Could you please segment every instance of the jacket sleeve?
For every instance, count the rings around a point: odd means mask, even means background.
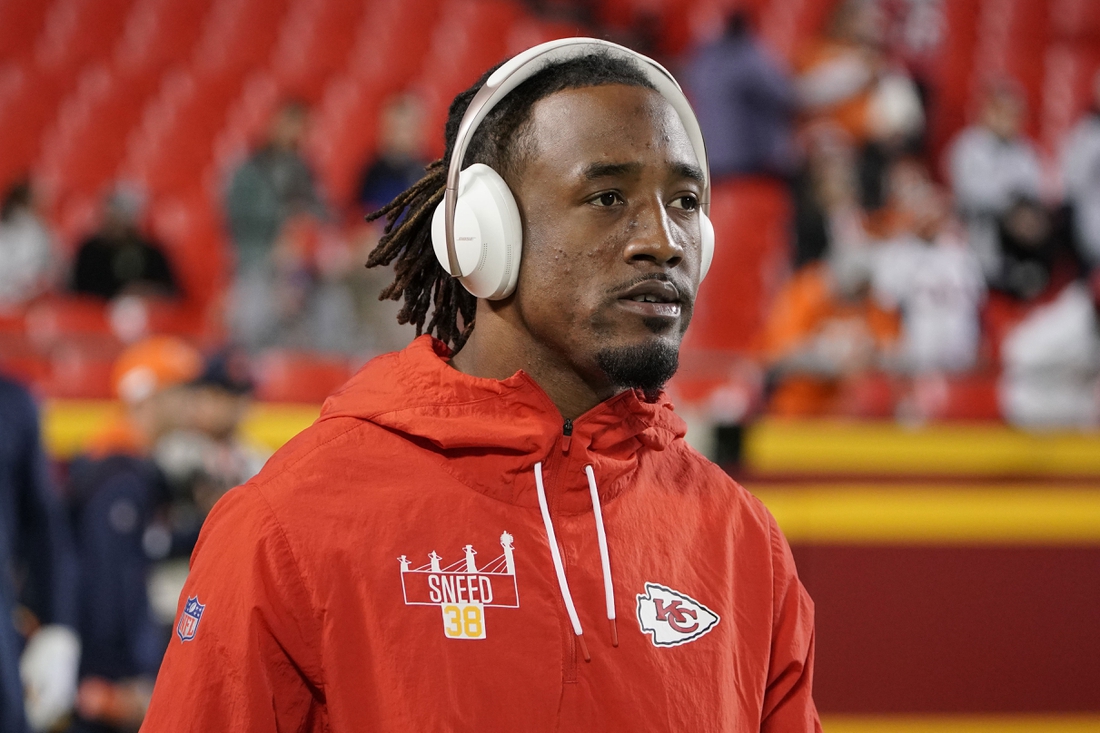
[[[319,725],[324,693],[321,679],[320,628],[300,567],[283,530],[258,486],[246,485],[228,492],[217,504],[205,523],[192,558],[190,573],[180,599],[176,626],[162,665],[142,731],[146,733],[229,730],[241,733],[314,730]]]
[[[771,654],[761,720],[761,733],[818,732],[822,730],[812,693],[814,653],[814,610],[812,601],[797,576],[793,558],[788,545],[773,518],[769,514],[773,561],[773,595],[774,611]]]

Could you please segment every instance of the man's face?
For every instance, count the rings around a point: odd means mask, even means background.
[[[999,91],[991,94],[987,100],[983,111],[985,124],[988,128],[1002,139],[1011,140],[1018,136],[1023,126],[1024,108],[1024,101],[1009,91]]]
[[[639,87],[609,85],[558,92],[535,103],[525,137],[530,149],[510,183],[523,217],[524,245],[516,296],[501,305],[530,358],[571,370],[599,391],[612,387],[657,388],[674,372],[679,344],[690,319],[700,274],[700,212],[697,205],[703,190],[701,169],[682,124],[672,107],[658,93]]]

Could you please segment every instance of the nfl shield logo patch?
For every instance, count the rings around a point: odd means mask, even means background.
[[[176,629],[176,633],[183,642],[193,639],[206,605],[199,603],[197,596],[188,598]]]

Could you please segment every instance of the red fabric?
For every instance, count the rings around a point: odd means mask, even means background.
[[[567,448],[560,415],[546,395],[522,371],[504,381],[473,378],[448,367],[444,346],[424,336],[403,351],[377,358],[327,401],[319,420],[278,452],[256,479],[224,496],[206,522],[180,603],[181,625],[166,654],[143,731],[233,731],[589,730],[820,731],[811,693],[814,640],[812,603],[798,580],[787,543],[763,505],[683,442],[684,426],[665,399],[652,405],[625,391],[575,420]],[[445,608],[406,604],[400,557],[416,570],[438,551],[441,565],[461,564],[468,544],[477,550],[477,568],[486,570],[502,547],[504,531],[514,537],[514,575],[519,607],[483,607],[484,639],[447,639]],[[657,647],[641,629],[637,608],[649,582],[683,593],[721,617],[709,632],[681,645]],[[541,461],[550,510],[591,661],[584,662],[567,618],[538,505],[534,468]],[[612,647],[586,464],[594,467],[608,539],[618,618],[618,648]],[[204,607],[197,625],[183,617],[190,597]]]

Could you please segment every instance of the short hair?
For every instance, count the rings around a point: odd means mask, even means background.
[[[33,197],[31,184],[29,178],[24,177],[11,184],[4,194],[0,207],[0,221],[8,221],[17,210],[29,207]]]
[[[456,351],[461,348],[474,328],[477,299],[443,269],[436,259],[431,239],[431,219],[437,205],[444,197],[449,161],[456,143],[458,128],[471,101],[498,65],[484,73],[474,85],[457,95],[450,106],[444,132],[446,146],[444,156],[428,165],[425,176],[387,205],[367,216],[368,221],[386,217],[385,232],[368,257],[367,268],[394,263],[395,280],[382,291],[378,299],[405,300],[397,316],[399,324],[415,324],[417,336],[427,331]],[[603,52],[594,53],[548,65],[515,88],[494,107],[477,128],[463,157],[463,168],[475,163],[487,164],[506,178],[521,175],[524,165],[536,147],[527,134],[532,106],[538,101],[559,91],[607,85],[626,85],[656,90],[641,68],[632,60]],[[429,307],[433,314],[425,327]]]

